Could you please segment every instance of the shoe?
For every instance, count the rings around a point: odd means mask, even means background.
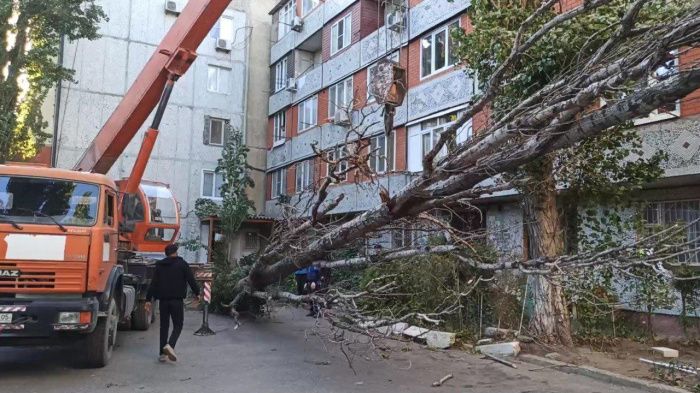
[[[177,361],[177,356],[173,348],[168,344],[169,345],[164,346],[163,349],[163,353],[166,355],[169,360],[173,361]]]
[[[168,360],[168,356],[164,354],[161,354],[158,359],[159,361],[159,362],[163,363],[167,361]]]

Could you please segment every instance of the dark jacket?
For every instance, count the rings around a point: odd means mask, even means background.
[[[168,300],[173,299],[184,299],[187,293],[186,289],[187,283],[195,294],[199,295],[200,290],[188,263],[180,257],[166,257],[156,263],[155,271],[149,288],[147,294],[147,300],[158,299]]]

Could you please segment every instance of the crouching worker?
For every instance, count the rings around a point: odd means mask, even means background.
[[[173,243],[165,247],[166,258],[158,260],[147,295],[146,307],[150,314],[153,299],[159,300],[160,327],[159,361],[164,362],[168,359],[176,362],[177,356],[174,349],[183,327],[184,319],[184,300],[186,296],[188,283],[198,302],[200,291],[190,266],[184,259],[178,256],[178,246]],[[173,323],[173,330],[168,338],[170,319]]]

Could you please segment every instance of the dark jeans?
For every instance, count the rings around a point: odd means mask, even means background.
[[[167,299],[163,300],[159,300],[160,322],[160,344],[159,351],[162,355],[162,348],[167,344],[174,348],[181,333],[183,327],[184,317],[184,305],[182,299]],[[168,340],[168,338],[170,319],[172,319],[173,325],[173,330]]]
[[[297,288],[297,295],[302,295],[304,292],[304,286],[306,282],[306,276],[305,274],[303,275],[295,275],[296,282]]]

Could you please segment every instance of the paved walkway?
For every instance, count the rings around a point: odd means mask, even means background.
[[[75,367],[68,352],[36,348],[30,349],[0,348],[0,393],[90,393],[99,392],[122,393],[142,392],[195,393],[240,392],[253,393],[378,392],[408,392],[518,393],[533,392],[590,393],[640,393],[635,390],[613,386],[578,376],[565,374],[549,369],[530,370],[538,367],[522,363],[517,370],[458,351],[435,352],[414,345],[393,341],[377,343],[380,348],[392,347],[391,351],[372,349],[368,344],[357,344],[345,350],[353,359],[352,364],[357,374],[353,373],[339,346],[314,334],[314,320],[305,317],[301,310],[286,309],[276,313],[272,319],[246,323],[236,331],[229,318],[212,316],[211,327],[219,333],[210,337],[196,337],[191,333],[199,327],[200,314],[189,312],[178,350],[182,361],[162,365],[156,361],[157,331],[154,325],[149,332],[120,332],[119,345],[109,366],[103,369],[92,370]],[[440,388],[431,388],[431,383],[450,373],[455,377]]]

